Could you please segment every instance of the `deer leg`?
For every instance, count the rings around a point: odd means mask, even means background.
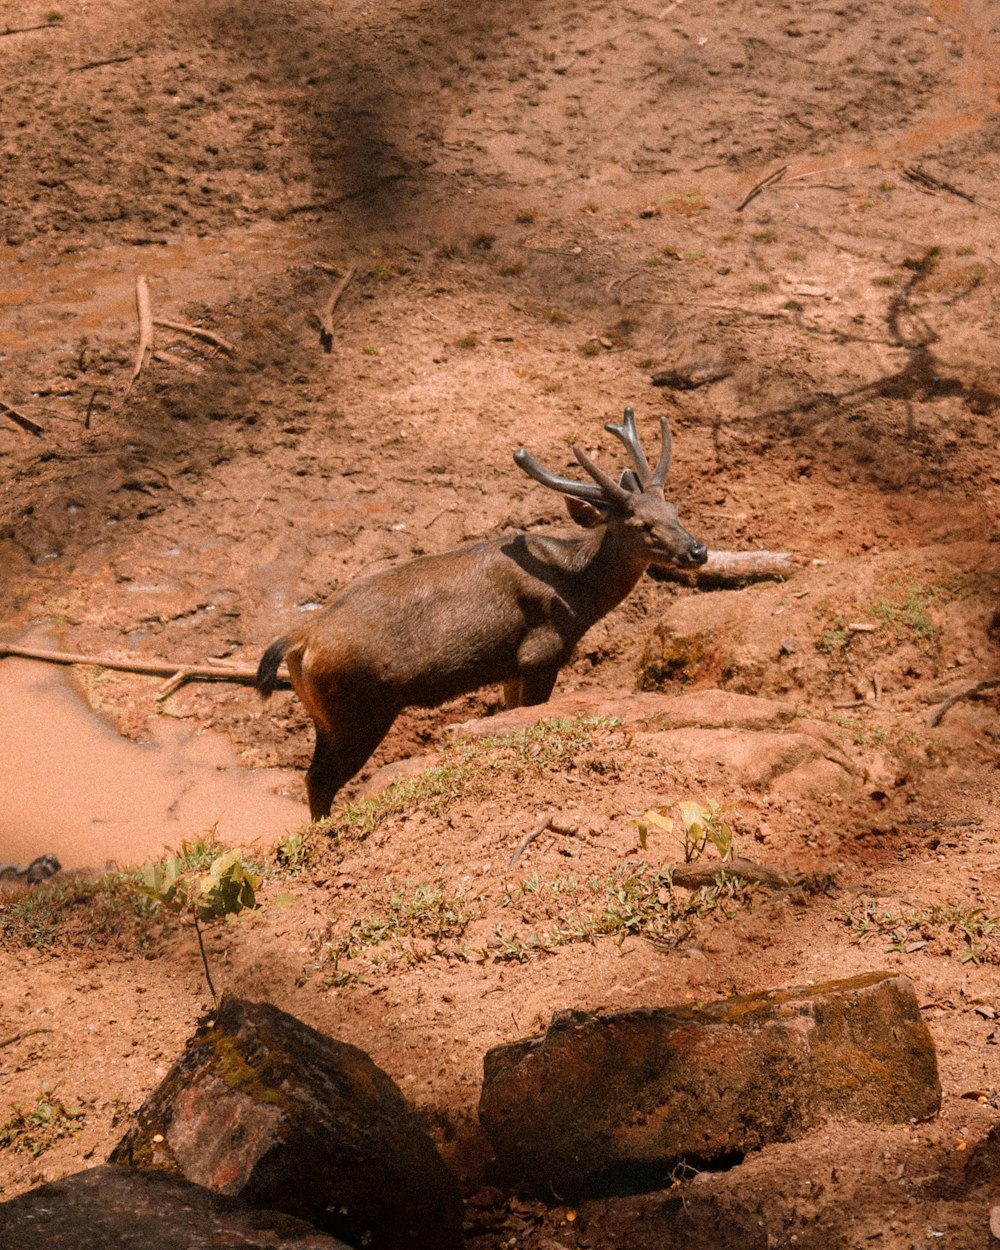
[[[551,694],[558,676],[559,670],[558,666],[530,670],[524,673],[520,680],[520,706],[532,706],[547,702]]]
[[[336,736],[316,725],[316,744],[313,757],[306,774],[306,784],[311,820],[316,821],[329,816],[335,795],[339,789],[363,767],[387,733],[395,718],[395,714],[362,724],[347,724]]]
[[[522,696],[522,680],[519,678],[503,683],[504,704],[507,709],[519,707],[524,705],[524,700]]]

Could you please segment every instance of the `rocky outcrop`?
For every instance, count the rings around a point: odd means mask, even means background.
[[[58,1247],[62,1250],[106,1250],[110,1247],[148,1246],[157,1250],[190,1250],[196,1246],[210,1246],[215,1250],[317,1250],[350,1250],[345,1244],[288,1215],[279,1212],[259,1210],[164,1173],[102,1165],[39,1187],[0,1206],[0,1250],[41,1250]]]
[[[705,1166],[731,1162],[768,1143],[794,1139],[828,1116],[899,1122],[932,1114],[941,1102],[935,1051],[908,978],[874,973],[850,980],[734,998],[698,1009],[687,1007],[650,1008],[606,1015],[572,1012],[557,1013],[545,1035],[497,1047],[486,1054],[479,1116],[494,1148],[503,1180],[524,1191],[577,1198],[666,1187],[673,1168],[683,1160]]]
[[[432,1245],[447,1250],[461,1246],[462,1204],[457,1185],[417,1117],[391,1079],[360,1049],[323,1035],[271,1005],[228,997],[190,1040],[183,1055],[137,1113],[135,1122],[111,1155],[111,1162],[168,1171],[213,1191],[237,1197],[253,1205],[287,1212],[355,1245],[391,1250]]]

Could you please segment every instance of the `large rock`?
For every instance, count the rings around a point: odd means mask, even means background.
[[[102,1165],[42,1186],[0,1206],[0,1250],[107,1250],[111,1247],[153,1247],[157,1250],[187,1250],[203,1246],[219,1250],[272,1250],[278,1244],[282,1250],[350,1250],[345,1244],[284,1213],[259,1210],[166,1174]]]
[[[445,1166],[419,1120],[391,1079],[359,1048],[326,1037],[273,1006],[226,997],[212,1019],[203,1023],[163,1082],[138,1111],[135,1122],[111,1155],[111,1162],[166,1170],[219,1193],[240,1197],[253,1205],[288,1212],[356,1245],[391,1250],[432,1245],[447,1250],[461,1245],[462,1205],[457,1182]]]
[[[733,1160],[768,1143],[794,1139],[827,1116],[900,1122],[933,1114],[941,1102],[935,1051],[908,978],[879,973],[817,986],[738,997],[706,1006],[651,1008],[606,1015],[571,1012],[556,1013],[545,1035],[497,1047],[486,1053],[479,1114],[505,1180],[524,1191],[576,1198],[664,1187],[682,1159],[702,1166]]]

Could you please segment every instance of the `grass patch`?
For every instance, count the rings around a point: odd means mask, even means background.
[[[321,972],[328,987],[363,980],[368,973],[413,966],[433,957],[498,962],[525,962],[569,944],[611,938],[621,944],[631,936],[644,936],[675,947],[684,940],[698,920],[711,915],[728,916],[732,907],[749,905],[753,887],[726,877],[723,864],[716,884],[682,896],[673,891],[668,870],[626,862],[607,872],[587,878],[572,875],[545,879],[536,874],[504,889],[499,900],[468,896],[462,888],[451,889],[442,877],[431,883],[378,886],[364,892],[366,912],[339,930],[332,921],[319,938],[316,958],[305,974]],[[496,907],[517,917],[499,923],[484,943],[471,953],[466,936],[470,923],[481,920]]]
[[[8,1148],[38,1157],[62,1138],[76,1134],[80,1131],[85,1115],[82,1109],[67,1106],[46,1084],[36,1097],[34,1104],[26,1109],[22,1106],[13,1105],[13,1113],[0,1127],[0,1149]]]
[[[329,924],[321,937],[317,959],[311,969],[323,968],[326,986],[341,985],[361,978],[360,968],[351,966],[363,958],[369,967],[383,969],[401,964],[412,966],[436,954],[465,958],[464,948],[454,946],[476,914],[463,889],[450,890],[440,877],[436,882],[374,889],[365,892],[372,905],[372,912],[355,918],[342,933],[337,933],[334,924]]]
[[[584,880],[572,877],[544,880],[535,876],[506,891],[500,906],[519,909],[523,926],[500,924],[481,955],[496,962],[525,962],[535,956],[574,942],[593,942],[605,936],[621,944],[631,936],[644,936],[675,947],[690,935],[696,921],[710,915],[729,916],[731,906],[748,906],[753,888],[726,877],[723,864],[716,883],[682,897],[673,891],[668,870],[626,862],[607,873]]]
[[[885,952],[912,954],[934,942],[933,953],[959,956],[961,963],[999,963],[997,935],[1000,918],[990,915],[981,908],[961,905],[933,905],[924,909],[913,908],[896,912],[874,899],[860,897],[843,914],[844,921],[860,939],[874,938],[886,941]]]
[[[0,946],[9,949],[24,947],[43,949],[65,940],[73,945],[90,945],[96,942],[116,944],[129,935],[134,946],[141,951],[151,943],[160,907],[138,890],[138,872],[110,874],[92,879],[72,879],[39,885],[20,897],[14,896],[0,899]]]
[[[379,793],[343,804],[315,827],[326,834],[366,839],[388,820],[417,808],[436,816],[465,797],[486,797],[491,791],[494,777],[502,776],[505,784],[550,770],[566,771],[576,766],[585,754],[593,749],[598,734],[620,726],[615,718],[581,717],[544,720],[527,729],[508,736],[492,736],[479,739],[461,738],[446,745],[441,754],[441,763],[414,777],[393,782]]]

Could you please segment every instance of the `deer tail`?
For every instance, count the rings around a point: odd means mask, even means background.
[[[290,644],[290,637],[283,637],[278,639],[269,646],[263,655],[258,666],[255,682],[256,687],[262,698],[267,699],[277,687],[278,683],[277,673],[280,665]]]

